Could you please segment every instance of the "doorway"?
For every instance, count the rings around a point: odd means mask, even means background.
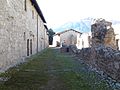
[[[60,42],[56,41],[56,45],[57,43],[56,47],[60,47]]]
[[[27,56],[29,56],[29,39],[27,39]]]
[[[32,39],[30,39],[30,53],[32,56]]]

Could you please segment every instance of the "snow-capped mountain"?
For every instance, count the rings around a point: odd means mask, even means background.
[[[54,29],[55,32],[60,32],[65,30],[72,29],[82,32],[89,32],[91,30],[91,26],[92,18],[85,18],[87,19],[82,19],[78,21],[72,22],[70,22],[66,23],[59,27]]]
[[[83,33],[84,32],[85,33],[86,32],[90,32],[91,28],[91,25],[94,19],[92,18],[87,18],[83,19],[79,20],[80,21],[70,22],[66,23],[61,26],[52,30],[56,31],[54,32],[60,32],[65,30],[72,29],[79,31]],[[112,20],[109,21],[112,22],[113,25],[120,24],[120,21]]]

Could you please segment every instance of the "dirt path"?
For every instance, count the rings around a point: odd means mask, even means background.
[[[105,81],[101,79],[99,75],[98,75],[94,72],[89,71],[87,66],[83,63],[78,60],[75,59],[73,55],[70,55],[66,53],[60,53],[59,49],[54,48],[50,48],[48,49],[47,49],[41,53],[33,56],[29,59],[27,63],[20,65],[16,67],[12,68],[5,73],[0,75],[0,77],[2,77],[6,78],[6,77],[10,78],[10,79],[2,84],[0,84],[0,90],[111,90]]]

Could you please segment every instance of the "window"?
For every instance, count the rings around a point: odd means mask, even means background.
[[[30,39],[30,53],[32,56],[32,39]]]
[[[27,56],[29,56],[29,39],[27,39]]]
[[[27,11],[27,9],[26,0],[25,1],[24,5],[25,11]]]
[[[34,19],[34,10],[32,10],[32,19]]]
[[[25,41],[26,39],[26,33],[24,31],[24,37],[23,35]]]

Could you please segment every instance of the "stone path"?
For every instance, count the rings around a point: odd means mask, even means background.
[[[20,65],[9,70],[4,74],[0,75],[0,77],[2,77],[7,78],[5,77],[11,78],[7,81],[3,82],[3,84],[0,84],[0,90],[112,90],[108,85],[99,75],[92,71],[90,71],[88,67],[81,61],[75,58],[74,55],[71,55],[67,53],[60,53],[60,50],[55,48],[50,48],[43,51],[43,53],[32,56],[28,62],[24,64]]]

